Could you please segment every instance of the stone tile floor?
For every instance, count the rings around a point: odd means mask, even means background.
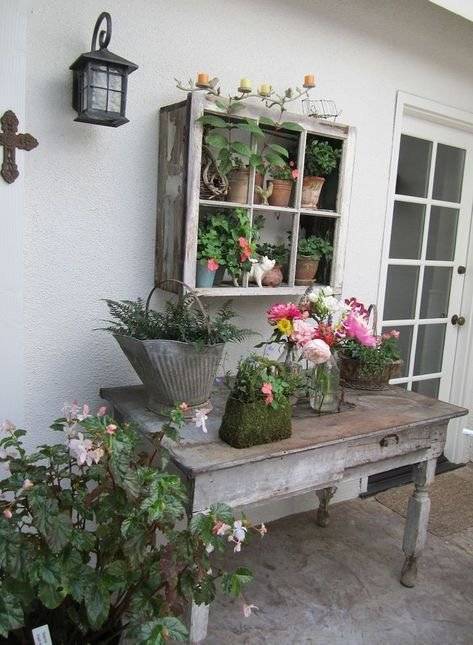
[[[331,507],[331,523],[325,530],[315,524],[313,513],[300,514],[271,523],[267,536],[262,540],[253,539],[251,547],[229,561],[229,566],[239,564],[251,567],[255,575],[246,595],[248,601],[258,606],[260,610],[247,619],[243,618],[239,606],[225,597],[220,597],[210,610],[208,645],[473,645],[473,528],[443,539],[429,534],[426,548],[420,561],[417,587],[410,589],[402,587],[398,580],[403,561],[401,549],[404,519],[372,498],[341,503]]]

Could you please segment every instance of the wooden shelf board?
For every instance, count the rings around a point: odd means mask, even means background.
[[[213,207],[218,208],[242,208],[249,209],[251,205],[247,204],[239,203],[226,201],[208,200],[204,199],[200,199],[199,202],[201,206]]]
[[[214,297],[250,296],[281,296],[302,295],[306,290],[307,286],[294,286],[264,287],[251,286],[247,287],[234,287],[230,286],[225,286],[206,288],[196,288],[195,291],[199,296]],[[314,287],[322,288],[328,285],[315,284]],[[334,290],[335,294],[341,293]]]
[[[269,205],[258,205],[254,204],[253,207],[253,211],[271,212],[286,213],[293,214],[297,212],[297,209],[290,207],[280,207]]]
[[[310,215],[319,217],[334,218],[340,218],[341,214],[331,210],[310,209],[304,208],[300,208],[300,215]]]

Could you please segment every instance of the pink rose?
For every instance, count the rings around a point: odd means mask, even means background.
[[[218,263],[215,259],[211,258],[207,260],[207,266],[208,270],[215,272],[219,267],[219,265]]]
[[[314,325],[310,324],[307,320],[301,319],[297,319],[293,321],[293,326],[294,330],[291,336],[291,340],[295,342],[300,346],[303,346],[314,338]]]
[[[330,359],[331,353],[329,345],[324,341],[320,339],[315,339],[308,342],[304,347],[302,351],[303,356],[308,360],[317,365],[327,362]]]

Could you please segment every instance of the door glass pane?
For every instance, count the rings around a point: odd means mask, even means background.
[[[404,326],[402,325],[398,327],[383,327],[381,332],[388,332],[394,329],[398,330],[400,334],[398,342],[400,352],[403,363],[400,370],[399,377],[407,376],[409,369],[409,362],[411,346],[412,342],[413,326]]]
[[[385,299],[383,316],[385,320],[393,320],[410,319],[414,318],[418,279],[419,267],[415,266],[402,266],[390,265],[388,269],[387,278]]]
[[[464,165],[465,161],[465,150],[458,148],[438,143],[433,188],[433,198],[440,200],[454,202],[461,202],[461,197]]]
[[[437,206],[432,206],[431,209],[427,248],[426,260],[454,260],[459,210],[450,208]]]
[[[421,253],[424,222],[425,206],[420,204],[396,201],[394,208],[389,258],[401,259],[420,259]]]
[[[426,197],[427,193],[431,159],[432,145],[431,141],[405,135],[401,135],[396,188],[396,193],[399,194],[421,197]]]
[[[450,289],[452,276],[452,267],[426,266],[424,270],[424,277],[422,291],[420,318],[447,318],[450,293]]]
[[[412,384],[412,390],[420,394],[434,398],[438,398],[439,389],[440,385],[440,378],[434,379],[428,379],[420,381],[414,381]]]
[[[418,329],[416,352],[414,370],[414,375],[433,373],[437,373],[441,371],[442,367],[443,351],[445,339],[446,328],[446,324],[430,324],[426,325],[420,325]]]

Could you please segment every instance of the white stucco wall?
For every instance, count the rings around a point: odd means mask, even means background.
[[[159,106],[183,97],[174,87],[173,77],[186,79],[201,70],[222,78],[224,87],[233,88],[241,76],[283,87],[299,82],[304,73],[314,72],[318,78],[317,96],[333,98],[343,110],[343,120],[358,128],[344,294],[354,294],[368,302],[376,300],[384,220],[396,90],[400,89],[473,111],[473,25],[423,0],[293,0],[237,0],[153,0],[116,0],[105,3],[101,0],[31,0],[27,29],[26,125],[38,139],[41,146],[25,158],[24,303],[25,375],[24,388],[26,425],[33,430],[38,441],[45,439],[47,423],[59,412],[64,401],[76,398],[98,404],[98,387],[128,384],[136,379],[112,338],[94,330],[107,313],[101,297],[132,298],[145,295],[153,282],[157,161],[157,115]],[[140,68],[130,77],[128,107],[130,123],[116,130],[75,123],[71,102],[71,74],[67,68],[81,52],[89,50],[94,21],[103,9],[112,12],[113,24],[111,50],[139,64]],[[245,322],[265,332],[264,311],[270,300],[244,298],[235,303]],[[233,359],[242,348],[231,349]]]

